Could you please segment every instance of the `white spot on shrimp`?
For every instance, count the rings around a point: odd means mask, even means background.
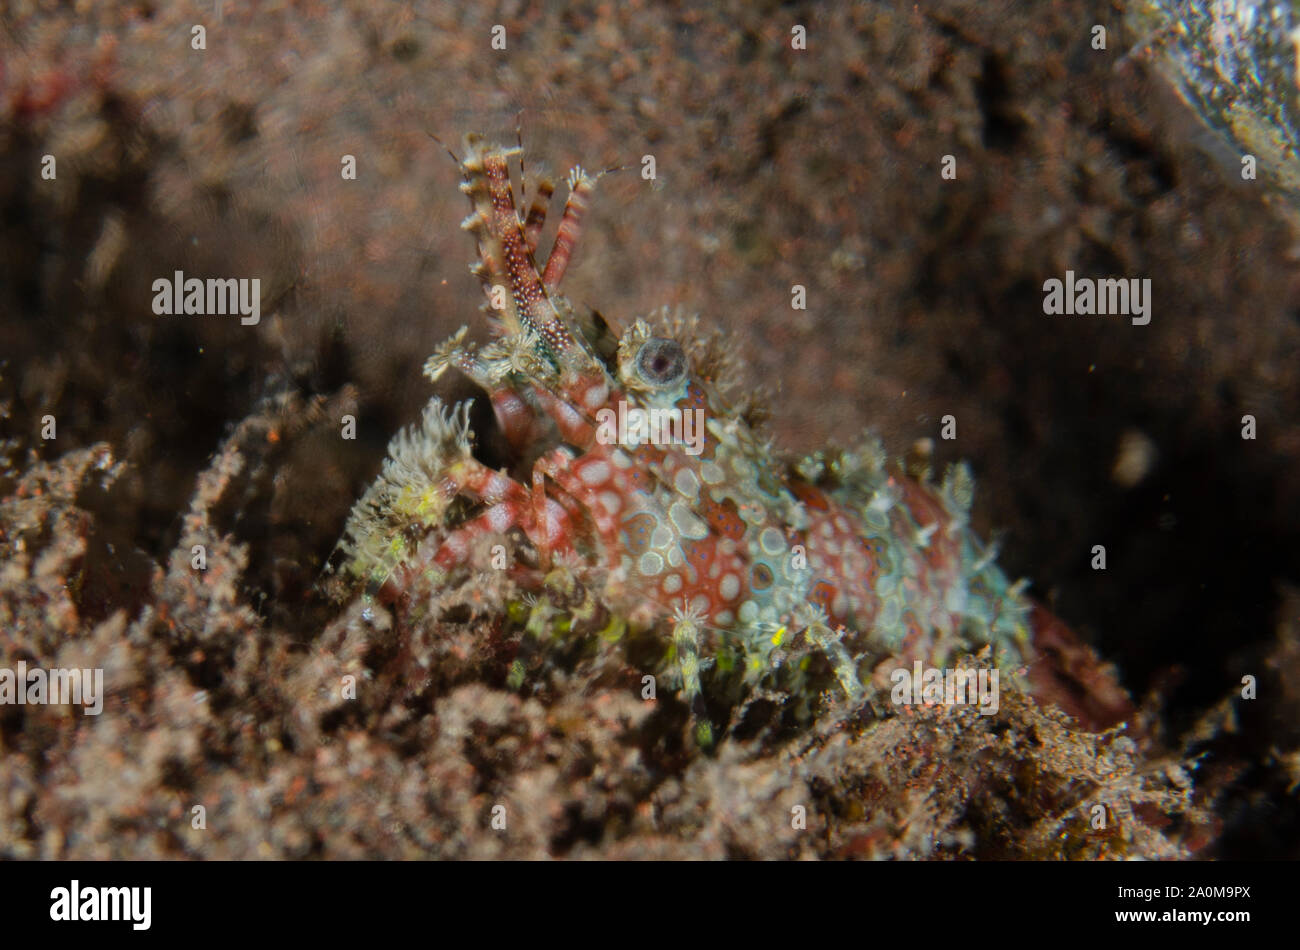
[[[707,524],[692,513],[685,503],[678,501],[669,508],[669,516],[681,536],[693,540],[700,540],[706,537],[708,533]]]
[[[785,549],[785,539],[781,532],[775,528],[769,527],[763,530],[759,537],[759,544],[765,554],[772,555],[782,553]]]
[[[510,512],[508,508],[502,505],[497,505],[488,509],[487,516],[487,521],[490,529],[496,532],[504,532],[509,528],[512,520]]]
[[[662,556],[654,552],[647,552],[642,554],[639,560],[638,565],[639,572],[645,576],[655,576],[662,572],[664,565],[664,560]]]
[[[484,499],[490,503],[495,503],[507,496],[513,486],[512,480],[498,473],[493,473],[486,482],[484,490]]]
[[[723,577],[719,583],[718,588],[719,593],[723,600],[728,601],[735,599],[738,595],[740,591],[740,579],[735,573],[729,573]]]
[[[700,487],[700,483],[694,472],[687,468],[681,468],[674,477],[674,485],[677,491],[692,501],[697,501]]]
[[[714,462],[710,461],[704,461],[700,467],[700,476],[706,484],[713,485],[722,484],[726,479],[725,473],[721,466]]]
[[[682,579],[680,574],[674,572],[666,576],[662,582],[662,590],[667,594],[671,595],[680,591],[683,585]]]
[[[566,510],[552,499],[547,498],[545,503],[544,512],[544,521],[547,541],[552,544],[560,543],[566,532],[566,526],[568,522],[568,518]]]
[[[651,535],[650,542],[650,547],[660,550],[668,548],[674,540],[674,536],[671,528],[667,525],[661,523],[657,524]]]
[[[597,460],[584,465],[579,471],[581,480],[588,485],[595,486],[608,482],[611,476],[610,466],[604,461]]]
[[[582,423],[582,417],[576,408],[569,404],[564,402],[560,402],[555,406],[555,410],[563,419],[564,424],[569,427],[576,427]]]

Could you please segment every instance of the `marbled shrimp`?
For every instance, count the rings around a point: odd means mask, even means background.
[[[484,391],[515,464],[498,471],[477,458],[467,402],[449,408],[434,396],[420,424],[397,434],[381,475],[354,508],[340,543],[348,574],[366,585],[367,595],[396,603],[481,576],[492,540],[509,540],[515,550],[495,566],[506,574],[523,630],[508,682],[522,684],[534,646],[554,633],[618,641],[630,630],[661,635],[663,661],[692,709],[700,743],[714,741],[703,698],[703,672],[711,665],[729,670],[744,690],[808,698],[827,687],[856,708],[872,698],[894,670],[918,660],[938,668],[965,654],[982,653],[1002,670],[1027,671],[1034,690],[1095,721],[1115,720],[1127,701],[1097,659],[1007,577],[969,525],[974,483],[966,465],[951,466],[939,483],[890,459],[878,439],[786,461],[758,431],[758,409],[737,391],[727,345],[695,319],[664,311],[635,319],[617,339],[599,313],[579,313],[559,292],[598,178],[574,167],[561,223],[543,265],[537,252],[554,184],[543,177],[529,205],[512,183],[508,162],[523,150],[493,146],[470,134],[460,163],[471,211],[461,226],[475,238],[492,342],[476,349],[463,327],[424,364],[432,381],[455,368]],[[613,419],[645,421],[654,415],[657,427],[606,424]]]

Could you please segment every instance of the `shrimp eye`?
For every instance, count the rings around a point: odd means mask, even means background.
[[[642,344],[636,355],[636,366],[639,373],[646,382],[657,387],[667,387],[679,382],[686,374],[687,362],[685,353],[681,345],[675,341],[667,338],[653,337]]]

